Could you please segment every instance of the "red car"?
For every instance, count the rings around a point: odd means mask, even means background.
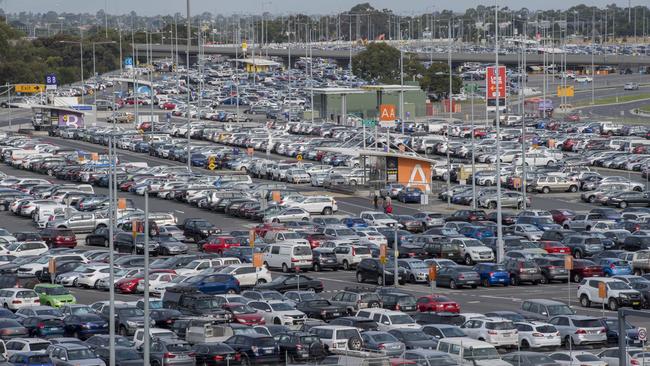
[[[577,283],[581,282],[583,278],[590,277],[600,277],[604,276],[602,267],[590,260],[580,259],[573,259],[573,269],[570,270],[570,277],[571,281]]]
[[[542,241],[541,244],[542,249],[546,250],[549,254],[571,254],[571,249],[560,242],[554,241]]]
[[[129,294],[136,293],[137,288],[139,283],[144,279],[144,273],[140,273],[133,277],[129,277],[121,279],[115,282],[114,287],[115,285],[115,290],[121,293]],[[150,274],[162,272],[169,273],[175,273],[175,270],[163,269],[158,270],[149,270]]]
[[[429,295],[418,298],[417,303],[417,310],[421,312],[426,312],[430,311],[435,312],[441,312],[460,313],[460,306],[458,303],[443,295]]]
[[[227,303],[221,306],[223,309],[231,313],[232,317],[232,321],[249,326],[261,325],[265,325],[265,320],[262,315],[258,313],[255,309],[247,305],[238,303]]]
[[[320,246],[321,242],[324,242],[330,240],[334,240],[335,238],[331,236],[319,233],[312,233],[306,235],[305,238],[309,243],[312,249],[314,249]]]
[[[176,105],[174,103],[170,102],[166,102],[162,104],[161,105],[161,109],[166,110],[172,110],[176,108]]]
[[[284,225],[275,223],[264,223],[266,224],[261,224],[255,227],[254,229],[256,236],[264,237],[268,231],[287,231],[287,229]]]
[[[207,238],[206,242],[202,244],[202,251],[210,253],[222,253],[226,249],[233,247],[237,247],[241,245],[240,239],[230,236],[211,236]]]
[[[75,248],[77,244],[76,236],[72,230],[68,229],[49,228],[45,228],[41,233],[42,240],[51,248],[58,248],[62,247],[69,248]]]
[[[564,223],[568,220],[572,220],[575,216],[576,215],[574,211],[563,209],[554,209],[549,211],[552,214],[552,218],[555,223],[560,225],[564,225]]]

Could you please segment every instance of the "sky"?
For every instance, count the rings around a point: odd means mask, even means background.
[[[427,0],[407,0],[403,1],[385,0],[248,0],[241,1],[206,0],[191,0],[191,13],[196,14],[206,11],[216,14],[230,14],[234,13],[257,14],[267,11],[273,14],[291,14],[295,13],[316,14],[331,14],[349,9],[356,4],[366,2],[379,9],[388,8],[399,14],[418,14],[432,10],[451,9],[455,11],[461,11],[479,4],[491,5],[497,2],[501,6],[507,6],[514,9],[526,7],[532,10],[555,9],[563,9],[583,3],[603,7],[607,4],[616,3],[620,6],[624,7],[628,6],[628,0],[549,0],[541,1],[519,0],[495,0],[482,2],[469,0],[456,0],[452,2],[446,2]],[[85,12],[94,13],[107,7],[109,14],[122,14],[134,11],[142,15],[173,14],[177,12],[185,14],[186,2],[181,0],[0,0],[0,8],[11,13],[23,11],[32,12],[45,12],[50,11],[78,13]],[[646,0],[632,0],[632,5],[639,5],[644,4]]]

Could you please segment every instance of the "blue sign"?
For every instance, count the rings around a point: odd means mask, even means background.
[[[133,66],[133,58],[131,57],[127,57],[126,59],[125,57],[124,64],[126,66]]]
[[[57,85],[58,83],[57,78],[55,74],[48,74],[46,77],[46,85],[48,86],[53,85]]]
[[[92,111],[92,106],[90,105],[73,105],[75,106],[71,106],[71,108],[76,110],[83,111]]]

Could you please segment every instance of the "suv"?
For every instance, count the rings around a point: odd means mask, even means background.
[[[477,239],[469,238],[451,238],[451,244],[455,244],[459,246],[463,260],[465,265],[473,265],[479,262],[490,262],[494,260],[494,254],[492,250]]]
[[[230,320],[230,313],[221,309],[222,302],[215,296],[202,293],[193,288],[175,286],[167,288],[163,296],[162,301],[164,308],[174,309],[178,310],[185,315],[198,316],[210,316],[225,322]]]
[[[516,286],[524,282],[529,282],[536,285],[542,282],[542,274],[538,265],[532,260],[525,260],[511,259],[505,261],[504,264],[510,275],[510,284]]]
[[[479,318],[469,320],[463,324],[460,328],[468,337],[487,342],[495,346],[500,346],[513,347],[518,345],[518,331],[512,321],[504,318]]]
[[[331,303],[338,306],[346,306],[348,313],[352,313],[364,308],[381,308],[383,305],[381,299],[377,293],[368,289],[356,288],[346,288],[345,290],[337,292],[331,300]]]
[[[617,311],[620,306],[631,306],[638,310],[642,306],[643,298],[639,292],[630,288],[626,283],[618,279],[601,277],[592,277],[581,281],[577,294],[580,301],[581,306],[586,307],[590,307],[592,303],[596,303],[601,304],[605,302],[610,310]],[[605,298],[601,298],[599,292],[599,287],[602,282],[606,285]]]
[[[572,255],[576,258],[581,258],[593,256],[595,254],[604,250],[604,245],[602,239],[596,237],[585,235],[574,235],[566,238],[563,242],[566,246],[570,248]]]
[[[324,326],[320,326],[314,327],[309,330],[309,333],[319,338],[325,347],[330,350],[342,350],[346,351],[351,350],[360,350],[362,347],[362,339],[358,329],[353,327],[330,325],[326,325]]]
[[[358,283],[362,283],[367,280],[371,280],[375,282],[380,286],[387,285],[392,285],[394,282],[394,268],[387,268],[376,258],[367,258],[369,259],[364,259],[357,265],[356,272],[356,279]],[[399,270],[398,279],[399,284],[403,285],[405,281],[404,273]]]
[[[344,270],[350,270],[358,265],[363,259],[373,258],[369,248],[367,246],[355,245],[344,245],[335,247],[333,250],[337,260],[337,263],[342,266]]]
[[[564,192],[568,191],[573,193],[578,191],[578,183],[571,181],[569,181],[563,178],[554,176],[541,176],[534,181],[528,186],[530,190],[535,191],[541,193],[550,193],[551,191],[555,191]]]
[[[558,330],[562,338],[562,342],[568,349],[571,344],[575,345],[592,344],[597,344],[604,345],[607,341],[607,333],[601,319],[594,317],[576,315],[560,315],[550,319],[549,323],[555,326]]]

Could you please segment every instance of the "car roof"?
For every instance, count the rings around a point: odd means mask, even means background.
[[[530,299],[524,301],[531,302],[532,302],[544,305],[566,305],[566,304],[560,301],[553,300],[547,299]]]

